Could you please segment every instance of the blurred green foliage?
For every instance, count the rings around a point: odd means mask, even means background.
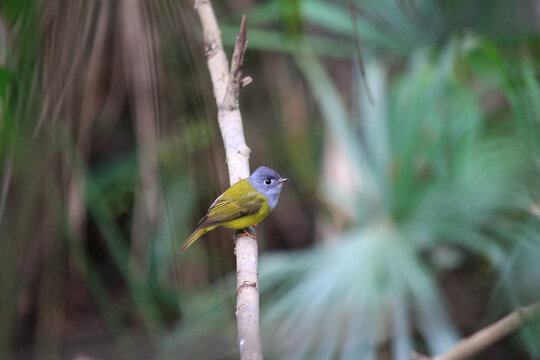
[[[241,14],[247,13],[249,45],[244,73],[255,79],[240,97],[248,145],[252,148],[252,166],[269,165],[291,179],[275,212],[261,226],[260,292],[264,350],[268,359],[407,359],[410,349],[439,354],[460,338],[521,305],[539,300],[540,156],[539,22],[536,2],[400,0],[359,1],[273,0],[261,2],[214,2],[226,45],[234,44]],[[205,64],[199,22],[190,4],[171,1],[65,2],[3,1],[0,28],[0,254],[0,354],[10,358],[136,358],[237,359],[234,319],[234,266],[232,234],[224,229],[213,232],[181,258],[176,250],[214,197],[228,185],[211,84]],[[540,354],[540,326],[535,323],[478,358],[530,358]],[[461,274],[464,280],[457,284],[448,280]],[[144,34],[132,42],[129,34]]]

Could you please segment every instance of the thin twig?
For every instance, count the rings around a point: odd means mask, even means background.
[[[246,17],[243,16],[240,31],[237,37],[230,71],[228,67],[228,62],[222,45],[221,34],[213,9],[209,0],[197,0],[195,6],[200,18],[203,30],[205,54],[213,85],[214,94],[218,110],[218,120],[224,144],[231,185],[244,178],[249,177],[249,155],[250,151],[245,142],[238,100],[239,89],[251,81],[242,79],[242,69],[247,43],[247,36]],[[239,348],[241,360],[263,360],[260,333],[258,279],[258,252],[257,241],[247,236],[237,236],[235,251],[237,264],[237,306],[236,310]]]
[[[235,109],[239,107],[238,101],[239,91],[241,84],[241,77],[245,54],[247,47],[247,35],[246,18],[245,14],[242,18],[241,26],[237,36],[234,51],[232,58],[229,80],[225,94],[225,96],[220,106],[224,110],[231,109]]]
[[[424,355],[413,352],[410,356],[410,360],[457,360],[466,359],[480,352],[504,337],[507,336],[532,320],[540,316],[540,302],[538,302],[527,306],[521,307],[494,323],[482,329],[470,336],[461,340],[453,347],[443,354],[437,355],[433,357],[428,357]]]

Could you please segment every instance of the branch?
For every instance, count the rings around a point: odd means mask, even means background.
[[[224,144],[231,185],[240,180],[249,176],[249,157],[250,151],[245,142],[238,100],[239,90],[251,82],[251,78],[241,78],[242,70],[247,43],[246,17],[243,15],[240,31],[237,37],[231,67],[229,72],[227,59],[223,49],[220,30],[213,10],[209,0],[197,0],[195,5],[201,21],[204,37],[205,55],[213,85],[214,94],[218,111],[218,121]],[[235,251],[237,264],[237,306],[236,310],[239,348],[241,360],[263,360],[260,332],[258,280],[258,252],[257,241],[247,236],[237,236]]]
[[[527,306],[521,307],[494,323],[482,329],[470,336],[461,340],[447,352],[443,354],[430,357],[413,352],[410,356],[410,360],[459,360],[468,358],[480,352],[494,343],[515,331],[540,315],[540,302],[538,302]]]
[[[246,17],[245,14],[242,18],[240,30],[237,36],[236,42],[232,59],[229,82],[228,83],[224,99],[220,105],[222,110],[231,109],[238,109],[239,107],[238,101],[239,91],[241,85],[240,81],[247,45],[247,38]]]

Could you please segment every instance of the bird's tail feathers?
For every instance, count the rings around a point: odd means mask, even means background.
[[[209,228],[205,227],[206,228],[201,228],[199,227],[191,234],[183,244],[180,249],[181,252],[183,252],[201,236],[203,235],[210,230]]]

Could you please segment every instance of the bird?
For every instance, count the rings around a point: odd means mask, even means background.
[[[250,176],[237,182],[230,187],[213,202],[209,208],[206,215],[200,220],[197,228],[187,239],[179,249],[182,253],[199,238],[206,233],[220,226],[238,230],[244,228],[244,234],[253,238],[255,237],[248,232],[246,228],[257,224],[270,214],[277,205],[283,183],[287,182],[289,179],[283,178],[275,171],[265,166],[261,166],[254,171]]]

